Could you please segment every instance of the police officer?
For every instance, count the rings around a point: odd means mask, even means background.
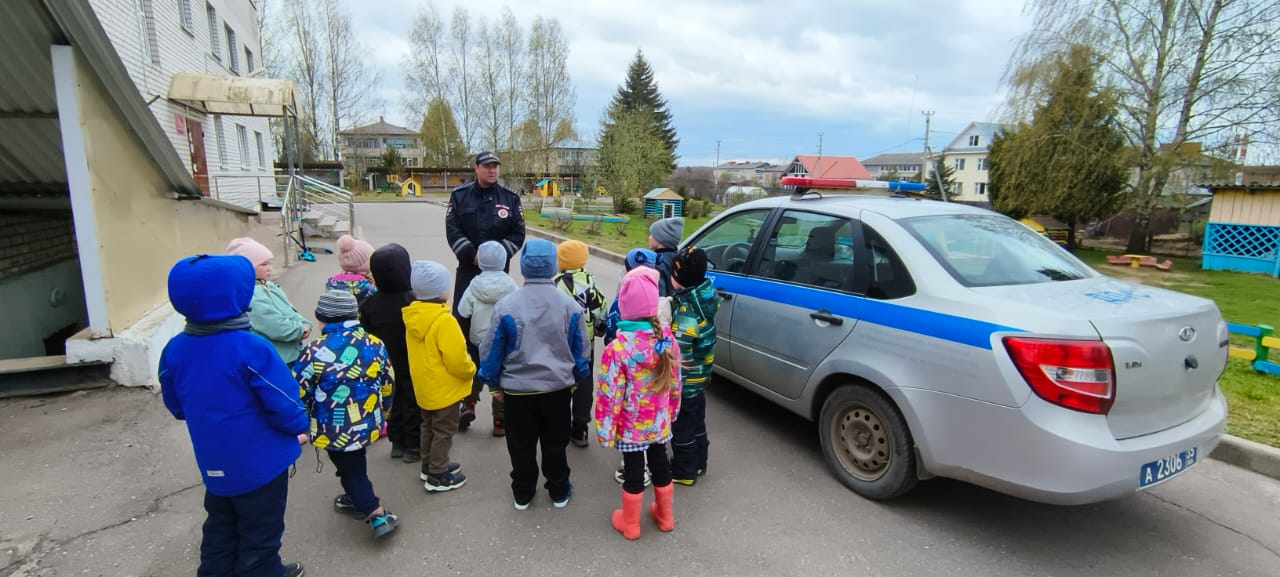
[[[510,259],[523,247],[526,231],[519,195],[498,183],[501,162],[496,153],[485,151],[475,157],[476,180],[453,189],[446,215],[446,235],[448,244],[458,260],[454,285],[453,313],[458,319],[464,335],[470,332],[470,319],[459,318],[457,308],[463,293],[480,271],[476,258],[478,245],[488,241],[497,241],[505,247],[508,261],[505,270],[509,271]],[[479,399],[480,387],[476,382],[471,393],[463,402],[459,429],[466,429],[475,418],[475,406]],[[501,399],[493,398],[494,436],[505,436]],[[468,354],[478,363],[478,348],[468,342]]]

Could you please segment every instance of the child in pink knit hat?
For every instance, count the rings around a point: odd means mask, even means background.
[[[270,279],[272,268],[273,254],[268,248],[251,238],[244,237],[233,239],[228,245],[226,253],[246,257],[254,266],[256,280],[249,313],[252,330],[272,343],[285,363],[291,365],[301,355],[302,343],[310,336],[312,324],[299,313],[280,286]]]
[[[376,292],[376,287],[370,274],[370,259],[374,250],[370,243],[344,234],[337,241],[339,260],[342,271],[330,277],[326,283],[325,290],[338,290],[348,292],[355,296],[358,303],[363,303],[366,298]]]
[[[604,349],[596,385],[595,420],[598,440],[604,447],[615,446],[623,455],[624,468],[621,507],[612,513],[612,525],[628,539],[639,538],[646,462],[651,476],[655,499],[648,512],[662,531],[672,531],[674,526],[672,507],[672,473],[665,446],[672,436],[671,424],[679,410],[681,397],[680,349],[668,326],[662,325],[657,318],[659,305],[658,271],[645,267],[638,267],[625,275],[619,291],[618,301],[621,320],[618,324],[617,338]]]

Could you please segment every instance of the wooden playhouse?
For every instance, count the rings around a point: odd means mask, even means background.
[[[643,195],[644,208],[643,213],[646,218],[665,218],[682,216],[683,198],[676,192],[669,188],[656,188]]]

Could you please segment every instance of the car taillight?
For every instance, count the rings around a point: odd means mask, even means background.
[[[1086,413],[1107,414],[1115,399],[1115,379],[1114,366],[1109,348],[1101,341],[1066,340],[1014,337],[1005,337],[1004,343],[1016,367],[1035,393],[1050,403]]]

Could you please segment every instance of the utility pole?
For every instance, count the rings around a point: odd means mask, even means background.
[[[718,181],[720,158],[720,151],[721,141],[717,139],[716,159],[715,166],[713,169],[713,177],[714,181],[713,190],[713,198],[719,196],[720,192],[718,186]]]
[[[822,174],[821,165],[823,150],[823,139],[824,133],[820,132],[818,134],[818,153],[815,168],[815,174],[811,175],[812,177],[817,178]]]
[[[921,177],[922,183],[927,178],[931,151],[930,147],[931,119],[935,112],[934,110],[926,110],[921,112],[925,117],[924,151],[925,155],[921,170]]]

